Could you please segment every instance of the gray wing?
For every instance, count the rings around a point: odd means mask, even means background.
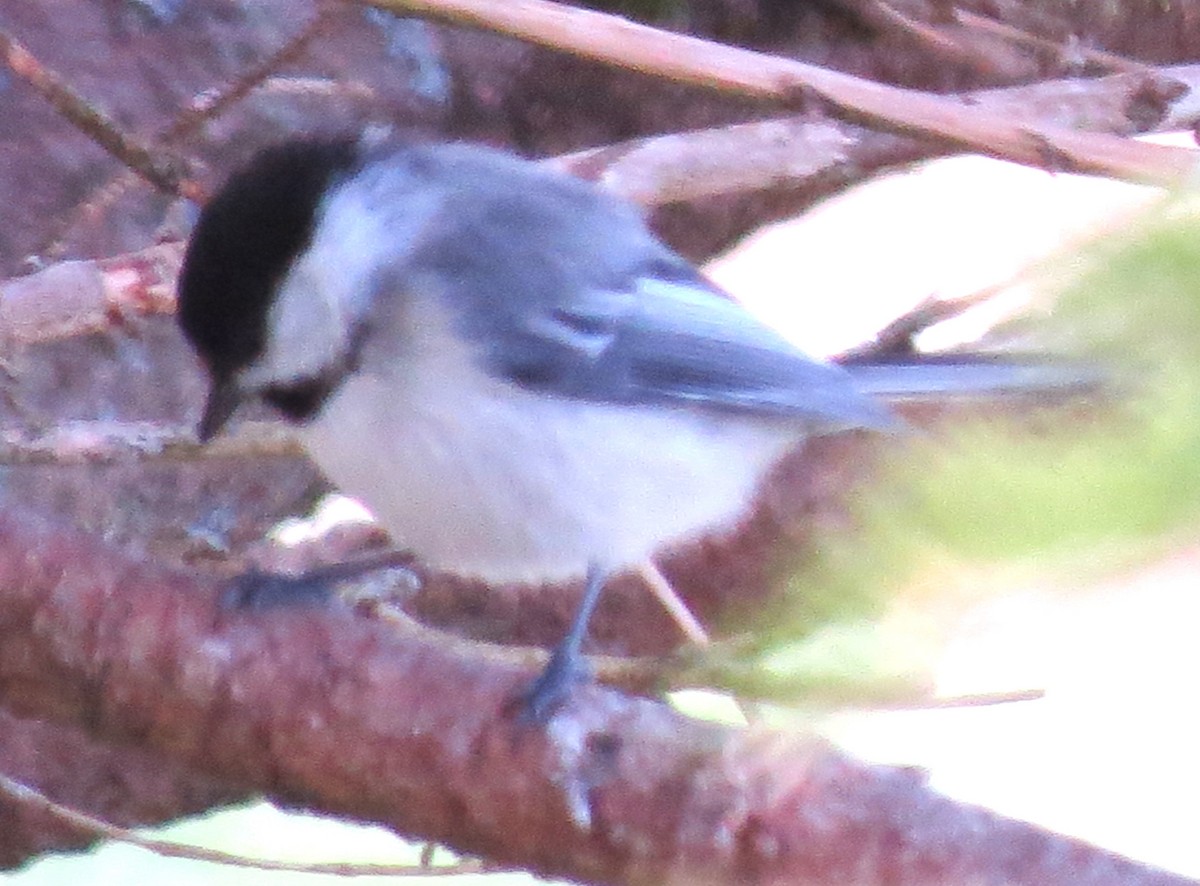
[[[677,405],[801,420],[829,428],[894,425],[894,419],[839,368],[813,361],[705,281],[686,261],[658,242],[633,209],[611,200],[586,184],[491,154],[458,150],[437,155],[456,184],[405,263],[406,273],[440,290],[461,332],[477,346],[488,372],[515,384],[559,396],[614,403]]]
[[[676,403],[764,415],[799,418],[834,427],[883,426],[895,423],[882,407],[860,391],[843,369],[814,361],[697,276],[671,279],[658,274],[640,276],[629,292],[590,293],[571,307],[560,306],[551,319],[537,318],[545,333],[542,341],[558,341],[559,348],[541,346],[542,364],[567,358],[552,390],[571,396],[634,403]],[[509,368],[517,368],[532,353],[527,348]],[[561,349],[565,343],[574,354],[568,357]]]
[[[647,262],[621,284],[596,287],[546,269],[536,280],[508,281],[503,287],[522,286],[524,298],[492,298],[464,315],[470,336],[480,347],[489,372],[523,387],[567,397],[614,403],[679,405],[809,421],[830,428],[894,426],[892,416],[838,367],[813,361],[701,278],[680,258]],[[491,275],[488,290],[494,293],[502,274]],[[479,299],[479,287],[469,297]]]

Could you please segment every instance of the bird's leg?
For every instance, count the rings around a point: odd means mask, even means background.
[[[306,604],[323,604],[330,599],[337,584],[376,571],[388,569],[411,569],[415,559],[411,553],[400,551],[389,551],[348,561],[321,566],[296,574],[272,573],[252,569],[231,580],[222,595],[221,603],[225,608],[258,610],[287,605]]]
[[[605,586],[607,574],[596,562],[589,565],[583,598],[567,633],[556,647],[542,672],[521,696],[518,717],[524,723],[539,725],[546,723],[554,712],[564,701],[573,687],[590,676],[590,670],[582,652],[582,644],[587,634],[589,622]]]

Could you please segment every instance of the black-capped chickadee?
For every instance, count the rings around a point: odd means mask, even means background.
[[[589,594],[570,642],[577,647],[605,575],[645,560],[665,543],[731,521],[743,513],[768,468],[802,438],[846,429],[889,427],[894,419],[842,369],[811,360],[724,295],[651,234],[636,211],[583,182],[495,150],[460,144],[384,146],[349,138],[296,141],[266,150],[231,179],[203,210],[187,249],[178,291],[181,328],[207,368],[211,389],[198,432],[203,440],[215,435],[245,398],[260,397],[294,425],[315,463],[338,487],[365,502],[396,542],[435,568],[497,582],[562,580],[590,571]]]

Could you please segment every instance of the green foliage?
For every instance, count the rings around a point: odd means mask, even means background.
[[[854,511],[859,531],[831,533],[817,542],[791,580],[782,610],[768,614],[749,666],[728,670],[725,683],[756,694],[885,697],[922,672],[921,658],[878,627],[883,611],[954,607],[1032,582],[1050,586],[1086,581],[1159,550],[1200,523],[1200,219],[1169,213],[1090,250],[1087,270],[1038,322],[1041,338],[1069,357],[1103,367],[1111,376],[1110,390],[1089,400],[1044,407],[1038,414],[991,415],[945,425],[895,448],[877,479],[855,493]]]
[[[978,420],[920,443],[888,474],[888,483],[905,491],[873,503],[870,532],[901,534],[892,545],[914,551],[938,547],[963,560],[1000,562],[1031,558],[1043,563],[1065,556],[1071,564],[1123,548],[1141,551],[1185,526],[1194,526],[1200,516],[1200,220],[1176,219],[1126,234],[1121,243],[1100,247],[1084,277],[1059,299],[1047,322],[1047,340],[1074,341],[1072,357],[1105,366],[1115,389],[1107,402],[1085,403],[1048,412],[1043,421]]]

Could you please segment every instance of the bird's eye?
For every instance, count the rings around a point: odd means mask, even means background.
[[[314,416],[333,389],[328,380],[321,377],[313,377],[283,384],[275,385],[263,390],[261,395],[263,400],[283,414],[290,421],[302,422]]]

